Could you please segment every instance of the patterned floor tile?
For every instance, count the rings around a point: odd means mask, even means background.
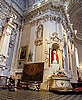
[[[1,90],[0,93],[0,100],[82,100],[82,95],[80,94],[70,94],[66,95],[68,94],[64,95],[66,94],[60,94],[62,95],[50,92],[40,91],[36,91],[24,90],[20,90],[13,92],[11,92],[7,90]]]

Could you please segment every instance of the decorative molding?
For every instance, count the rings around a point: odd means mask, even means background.
[[[43,12],[47,13],[45,12],[50,11],[51,13],[51,11],[59,13],[57,12],[60,12],[63,8],[62,4],[58,3],[57,6],[54,2],[53,4],[51,0],[50,2],[48,2],[44,4],[43,3],[40,7],[34,8],[30,8],[30,10],[25,12],[24,14],[25,18],[25,22],[27,22],[34,18],[35,17],[39,15],[41,15],[45,13]],[[49,18],[51,21],[52,19],[55,20],[55,16],[54,18],[50,17]],[[57,18],[58,23],[59,21],[59,19],[61,18]],[[57,15],[57,14],[56,13],[56,15]],[[46,17],[47,17],[47,16],[46,15]],[[45,19],[45,18],[44,17],[44,19]]]
[[[35,41],[35,45],[38,46],[42,45],[43,44],[43,40],[41,39],[36,39]]]
[[[43,22],[42,23],[49,21],[55,21],[59,23],[61,23],[62,19],[61,21],[61,18],[53,14],[54,15],[50,14],[45,14],[45,15],[40,17],[40,18],[32,20],[31,23],[32,26],[36,26],[40,24],[39,23]]]
[[[30,24],[33,26],[37,26],[41,21],[43,23],[47,21],[56,21],[57,23],[61,23],[66,31],[68,27],[71,33],[73,33],[73,30],[68,17],[67,14],[67,13],[63,5],[61,4],[63,3],[56,3],[55,1],[51,2],[53,1],[48,1],[50,2],[47,2],[43,4],[40,5],[40,7],[30,8],[28,12],[28,10],[24,13],[25,23],[30,22]]]
[[[59,43],[58,44],[62,41],[61,40],[58,36],[58,34],[54,32],[53,34],[52,32],[52,35],[50,39],[50,41],[55,42]]]
[[[17,22],[20,18],[21,20],[21,16],[23,13],[20,9],[19,11],[19,7],[17,10],[17,6],[13,3],[12,2],[11,0],[11,5],[9,1],[8,2],[4,0],[1,0],[0,4],[1,2],[1,7],[0,5],[1,9],[0,7],[1,14],[0,12],[0,18],[10,18],[12,14],[17,16]],[[16,6],[16,7],[15,8],[15,6]]]
[[[0,68],[3,68],[4,67],[5,69],[6,65],[6,57],[2,54],[0,54]]]

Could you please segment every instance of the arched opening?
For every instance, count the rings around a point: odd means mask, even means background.
[[[56,64],[59,63],[58,51],[57,53],[59,46],[59,44],[55,43],[53,45],[52,43],[51,54],[51,62],[52,64]]]

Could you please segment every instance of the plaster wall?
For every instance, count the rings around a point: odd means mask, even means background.
[[[22,46],[28,45],[28,53],[31,51],[33,53],[32,62],[37,62],[44,61],[45,63],[45,59],[48,58],[49,59],[49,48],[51,48],[50,45],[47,44],[48,40],[50,43],[50,40],[52,33],[57,33],[59,38],[62,38],[63,30],[62,29],[62,25],[58,23],[55,21],[49,21],[51,20],[47,21],[43,23],[44,22],[40,23],[43,25],[43,44],[39,46],[37,46],[35,45],[36,33],[38,25],[30,26],[30,24],[26,23],[28,24],[25,24],[23,31],[21,43],[21,47]],[[45,66],[48,66],[49,68],[49,62],[47,62]],[[48,53],[48,54],[45,54],[46,50]]]
[[[29,39],[30,35],[30,28],[31,30],[30,24],[26,24],[23,29],[22,39],[21,42],[21,46],[25,46],[29,44],[29,43],[30,37]]]

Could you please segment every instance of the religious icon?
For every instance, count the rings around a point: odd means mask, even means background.
[[[22,46],[20,50],[20,60],[25,60],[26,59],[27,47],[26,46]]]

